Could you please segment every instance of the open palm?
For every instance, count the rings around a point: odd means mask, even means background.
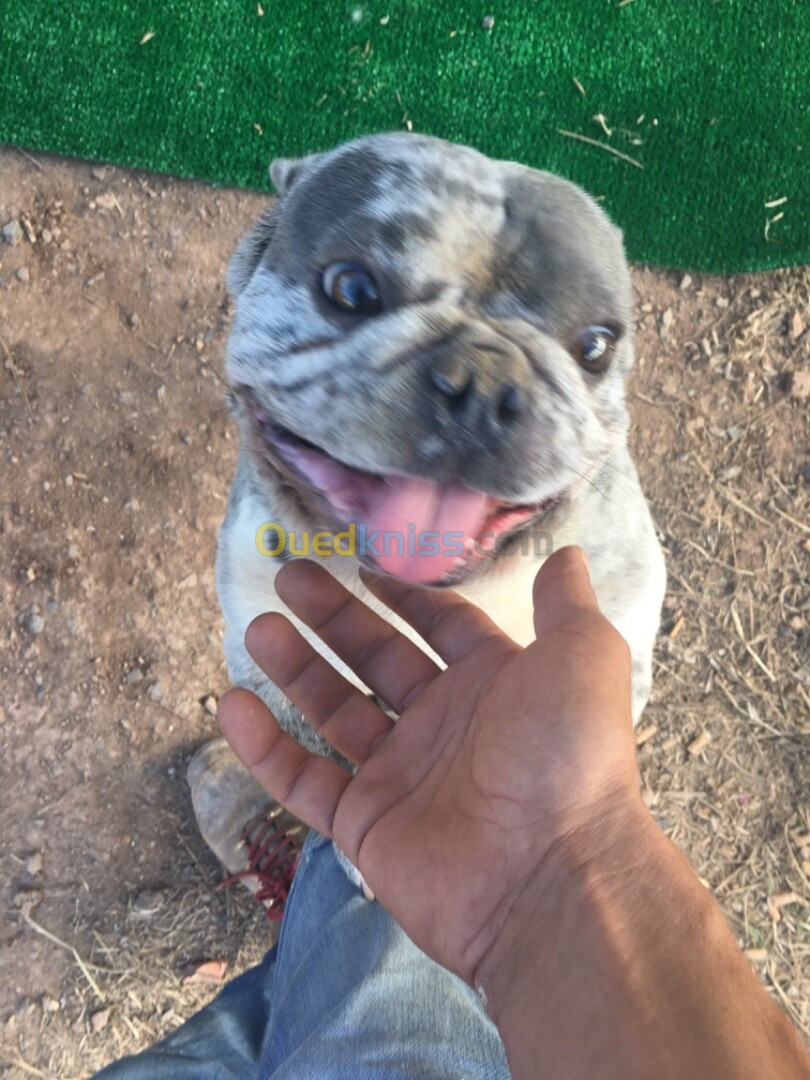
[[[220,701],[220,723],[232,747],[267,791],[307,824],[333,839],[361,871],[374,893],[423,951],[469,980],[500,927],[555,845],[639,795],[630,717],[630,656],[624,641],[599,612],[581,553],[569,547],[552,556],[538,574],[534,588],[536,641],[524,650],[507,637],[478,609],[454,594],[409,586],[385,577],[364,578],[371,591],[412,626],[448,667],[444,670],[319,566],[300,560],[285,566],[275,579],[280,597],[400,717],[397,722],[329,665],[281,614],[260,615],[247,630],[246,645],[258,664],[326,739],[359,768],[352,776],[330,760],[310,754],[282,730],[264,704],[247,690],[233,690]]]

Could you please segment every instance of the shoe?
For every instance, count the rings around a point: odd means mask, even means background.
[[[224,888],[238,881],[247,886],[256,900],[266,907],[268,920],[281,920],[298,861],[299,854],[308,830],[279,804],[273,801],[232,752],[225,739],[219,738],[205,744],[192,756],[187,773],[195,816],[203,839],[227,870],[229,875],[217,888]]]

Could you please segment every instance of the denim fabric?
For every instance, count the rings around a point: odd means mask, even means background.
[[[509,1074],[501,1039],[470,987],[422,954],[378,903],[368,902],[341,869],[330,841],[312,832],[305,845],[288,902],[279,942],[260,964],[230,983],[213,1002],[152,1049],[114,1064],[97,1074],[99,1080],[370,1080],[508,1080]]]

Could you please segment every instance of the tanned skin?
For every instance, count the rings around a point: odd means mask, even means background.
[[[810,1077],[810,1059],[793,1027],[756,980],[711,896],[680,852],[662,835],[640,798],[630,711],[630,655],[623,639],[600,613],[581,551],[567,547],[547,560],[534,583],[535,643],[521,649],[476,608],[455,596],[376,577],[365,578],[372,591],[415,628],[447,665],[444,670],[313,563],[293,562],[278,573],[279,597],[400,717],[397,722],[328,665],[281,614],[263,615],[251,624],[245,641],[253,658],[320,732],[358,769],[353,777],[333,762],[310,754],[280,729],[266,706],[247,690],[233,690],[220,702],[220,723],[235,752],[272,796],[321,833],[331,837],[358,867],[377,898],[423,951],[478,989],[502,1036],[514,1078],[761,1080]]]

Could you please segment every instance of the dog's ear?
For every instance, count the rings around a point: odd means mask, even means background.
[[[238,296],[249,283],[271,240],[274,233],[279,212],[276,206],[272,206],[263,213],[240,242],[229,263],[226,275],[226,287],[231,296]]]
[[[270,243],[280,214],[283,210],[284,198],[299,179],[314,166],[325,155],[314,154],[296,159],[275,159],[269,167],[270,176],[279,196],[277,203],[266,211],[261,216],[240,243],[230,261],[226,277],[226,287],[233,297],[242,292],[249,282]]]
[[[321,154],[312,154],[297,159],[287,158],[274,159],[269,166],[269,174],[274,186],[280,197],[286,195],[296,182],[318,162],[325,155]]]

